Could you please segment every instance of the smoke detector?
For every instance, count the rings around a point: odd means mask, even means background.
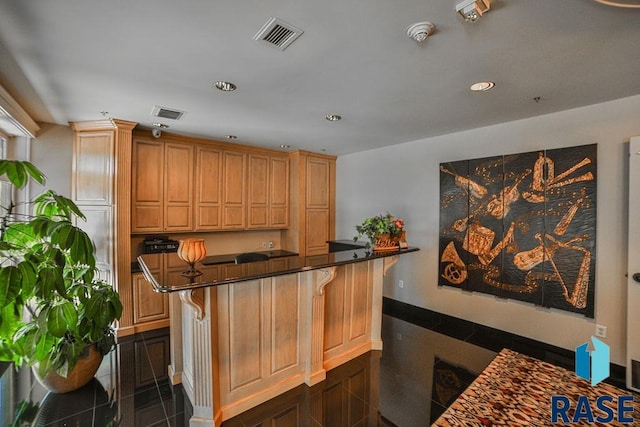
[[[430,35],[434,33],[435,29],[435,25],[431,22],[425,21],[426,22],[421,22],[410,25],[407,29],[407,35],[411,38],[420,43],[426,40]]]

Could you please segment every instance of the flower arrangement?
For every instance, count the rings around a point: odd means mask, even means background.
[[[385,248],[394,249],[399,247],[399,241],[404,240],[405,231],[404,226],[404,222],[402,218],[397,218],[388,212],[386,214],[382,214],[372,217],[366,218],[362,224],[355,226],[357,234],[352,240],[356,241],[363,236],[367,236],[374,245],[374,249],[378,249]],[[367,247],[370,247],[370,243],[367,243]]]

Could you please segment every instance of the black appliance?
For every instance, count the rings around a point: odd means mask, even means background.
[[[158,253],[173,252],[177,252],[179,241],[169,239],[167,236],[155,236],[152,238],[148,238],[144,240],[144,253],[147,254]]]

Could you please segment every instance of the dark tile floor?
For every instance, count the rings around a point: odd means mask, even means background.
[[[568,363],[567,354],[557,353],[535,343],[477,325],[433,313],[415,312],[408,306],[396,307],[393,302],[385,301],[385,312],[395,314],[383,316],[383,351],[368,353],[329,372],[325,381],[311,388],[303,385],[239,416],[224,423],[223,427],[270,425],[287,426],[398,426],[407,427],[428,425],[438,417],[490,362],[501,348],[507,346],[515,350],[562,365]],[[114,351],[105,358],[95,379],[80,391],[59,395],[47,393],[27,369],[16,372],[12,367],[0,366],[0,426],[12,426],[21,406],[29,409],[23,419],[32,419],[27,423],[14,425],[99,427],[113,425],[124,426],[188,426],[192,410],[181,386],[171,386],[162,367],[168,354],[167,331],[157,331],[122,340]]]

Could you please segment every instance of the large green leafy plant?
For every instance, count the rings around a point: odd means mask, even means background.
[[[104,355],[114,347],[115,339],[112,323],[121,316],[122,306],[119,297],[111,285],[98,279],[96,272],[95,248],[91,239],[82,229],[74,225],[74,218],[86,219],[73,201],[47,189],[24,207],[34,213],[20,214],[11,196],[7,205],[0,208],[0,360],[14,362],[17,366],[38,364],[39,375],[44,376],[53,370],[64,377],[80,357],[87,354],[89,345],[95,344]],[[30,178],[43,185],[46,177],[28,161],[0,160],[0,177],[5,176],[14,188],[23,188]]]

